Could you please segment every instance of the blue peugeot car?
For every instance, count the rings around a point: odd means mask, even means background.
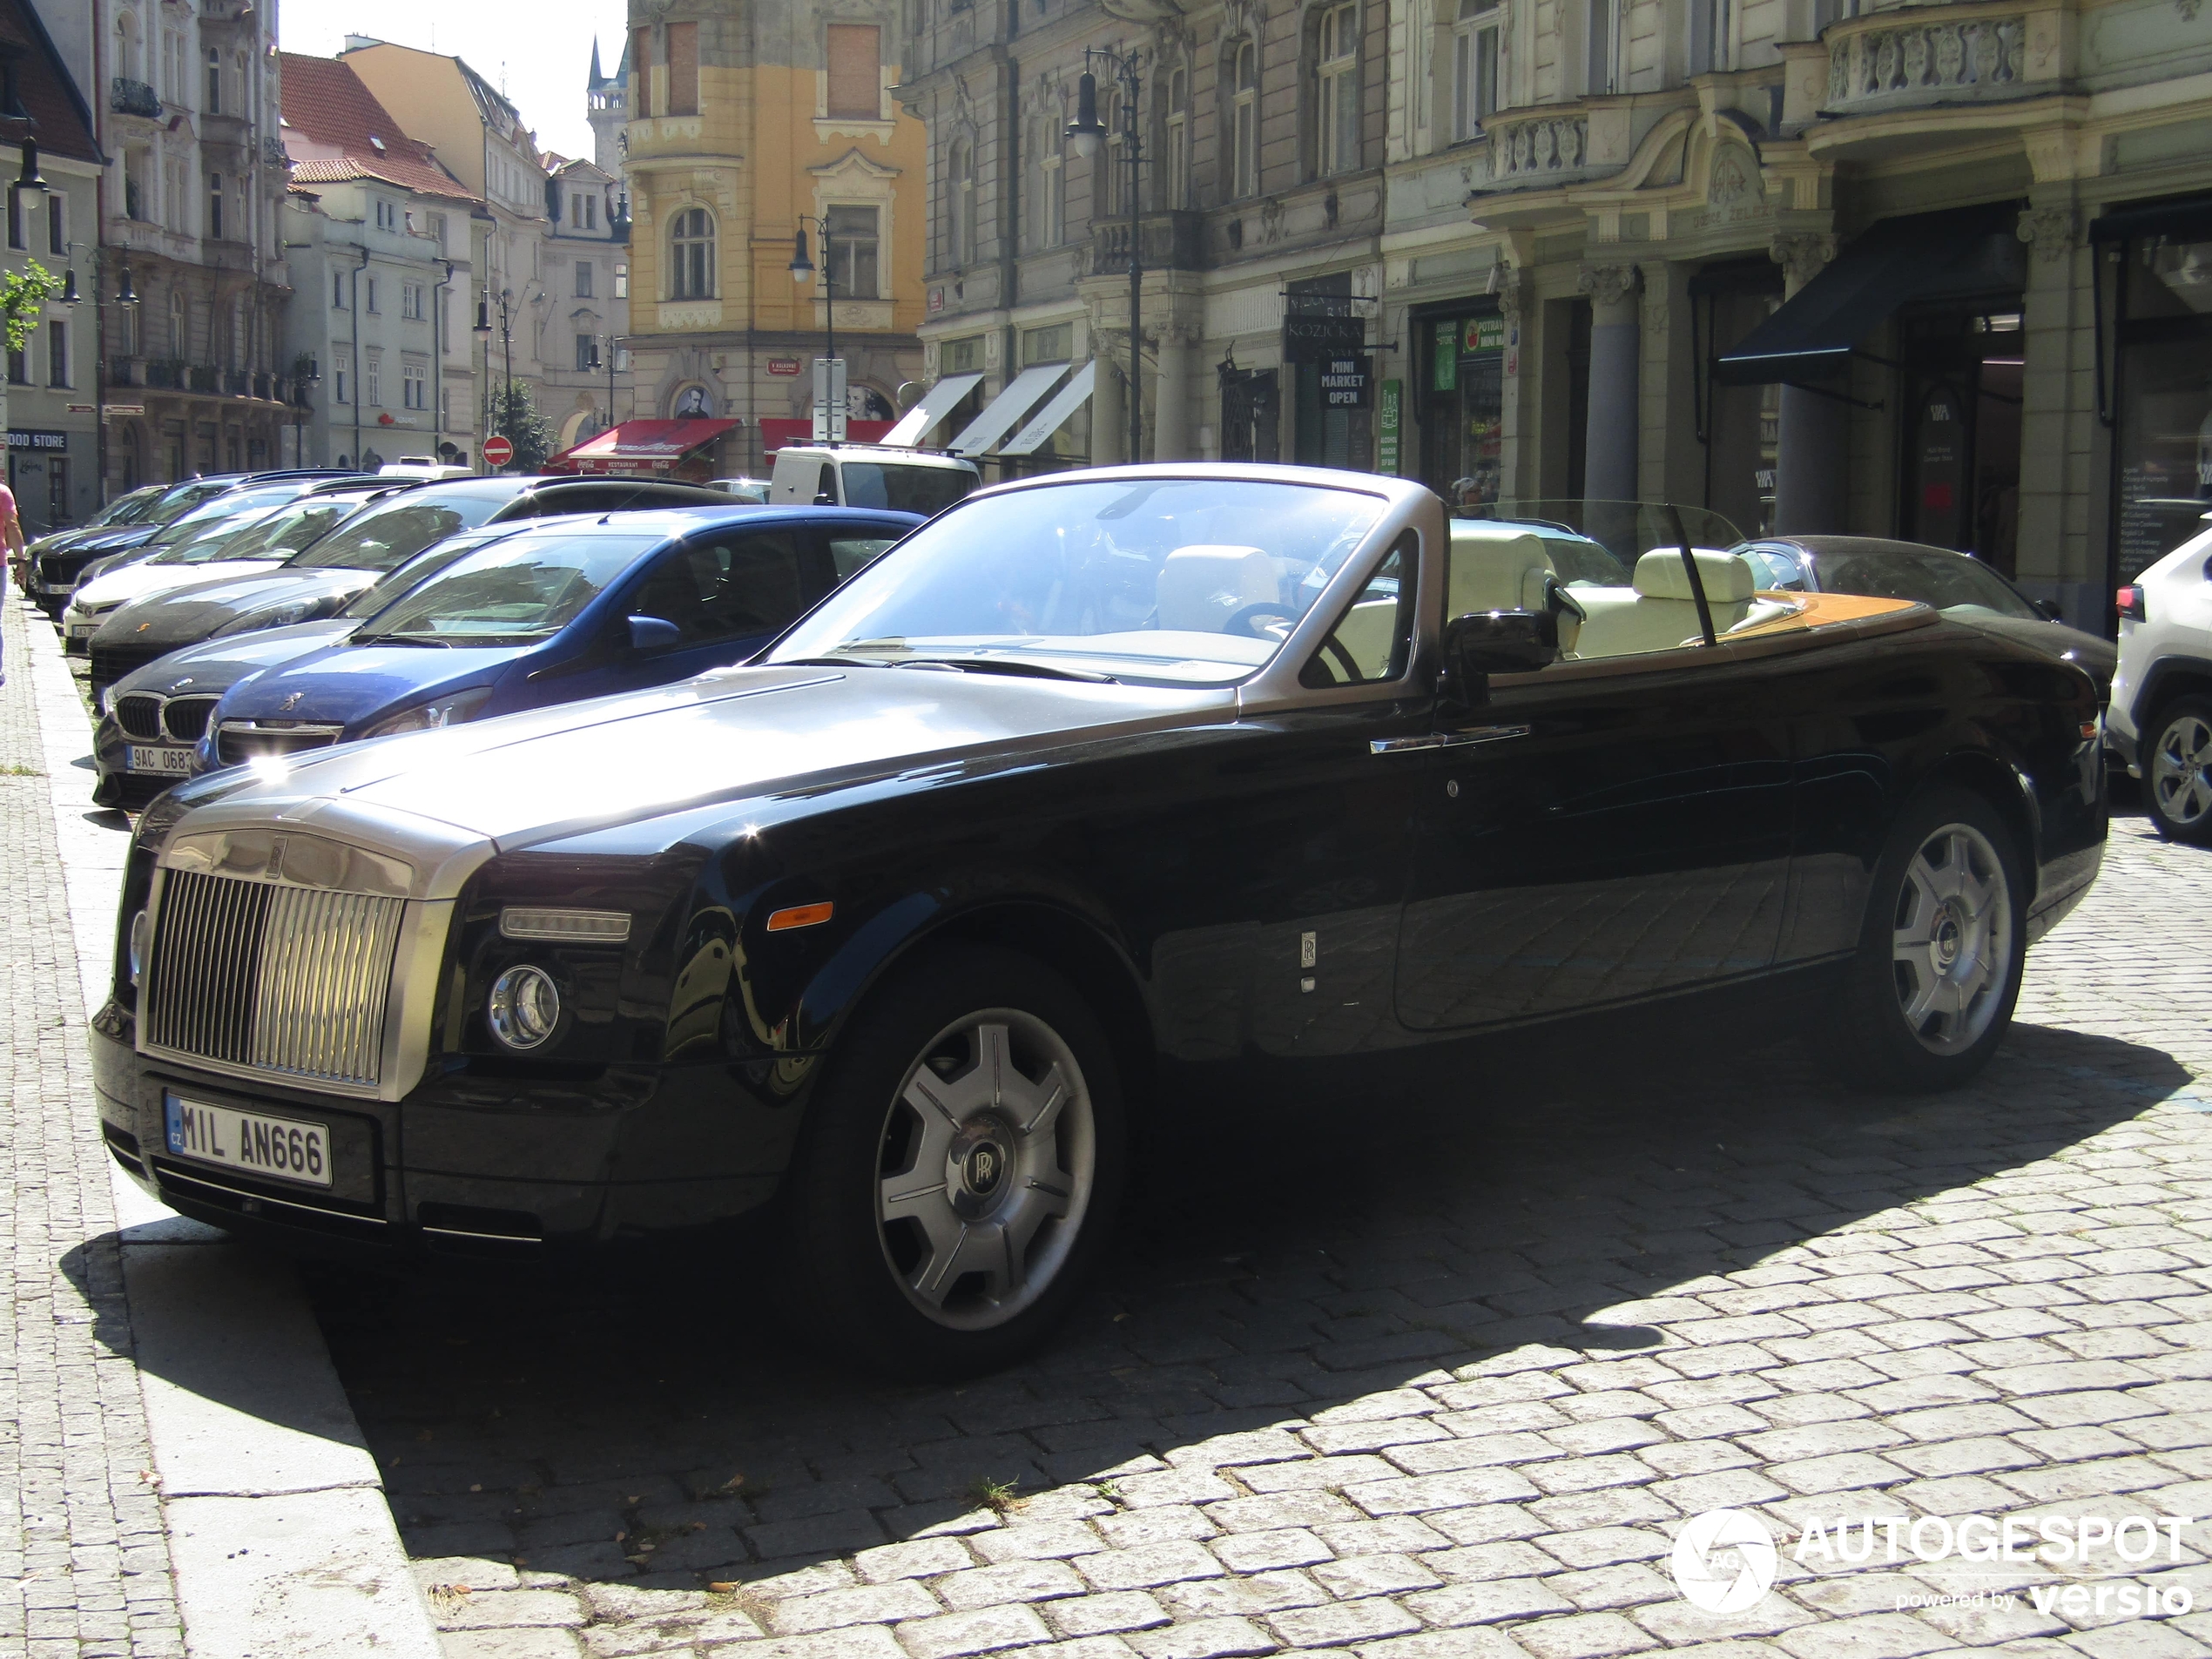
[[[672,682],[742,659],[923,520],[914,514],[880,510],[745,506],[548,518],[473,550],[408,592],[337,644],[239,681],[217,704],[194,758],[198,772],[363,738],[435,727]]]

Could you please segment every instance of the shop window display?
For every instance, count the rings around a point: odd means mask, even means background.
[[[1420,325],[1423,339],[1420,368],[1424,481],[1453,506],[1474,506],[1496,502],[1501,489],[1502,421],[1507,328],[1503,318],[1491,309],[1483,313],[1439,317]]]
[[[2117,485],[2116,583],[2129,583],[2143,569],[2204,528],[2202,517],[2212,509],[2212,241],[2152,237],[2124,244],[2115,300],[2121,320],[2114,403]]]

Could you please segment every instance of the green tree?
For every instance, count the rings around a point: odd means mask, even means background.
[[[63,293],[63,281],[33,260],[22,273],[0,273],[0,316],[4,316],[6,349],[12,354],[24,350],[36,328],[44,302]]]
[[[490,429],[506,437],[513,444],[515,453],[510,466],[515,472],[536,472],[556,449],[557,442],[554,426],[537,410],[526,383],[510,381],[502,388],[495,388],[490,396]]]

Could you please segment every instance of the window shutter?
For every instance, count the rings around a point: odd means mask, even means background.
[[[829,116],[874,119],[880,116],[880,29],[873,25],[833,24],[827,28],[827,90],[826,111]]]
[[[667,25],[669,115],[691,115],[698,113],[698,23],[671,23]]]

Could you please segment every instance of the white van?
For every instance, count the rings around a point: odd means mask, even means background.
[[[905,510],[933,516],[981,486],[980,472],[974,463],[962,458],[878,445],[856,444],[788,445],[776,452],[768,493],[769,504],[824,504]]]
[[[433,455],[403,455],[395,462],[384,464],[379,469],[378,475],[433,482],[453,478],[464,478],[475,475],[469,468],[443,462]]]

